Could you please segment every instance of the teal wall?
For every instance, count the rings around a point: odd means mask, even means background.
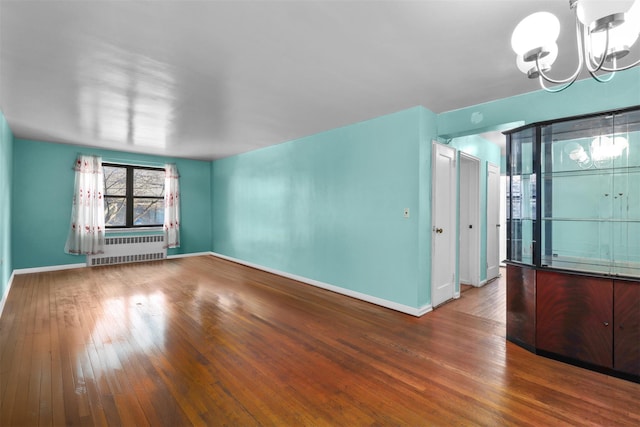
[[[418,242],[428,216],[423,210],[428,204],[418,196],[424,190],[420,184],[420,170],[430,165],[430,154],[426,153],[424,141],[430,141],[435,135],[435,115],[420,107],[396,113],[267,148],[213,162],[213,248],[215,252],[415,308],[423,304],[426,294],[418,289],[426,283],[419,274],[428,274],[428,259],[419,259],[418,254],[427,250],[425,241]],[[411,218],[403,218],[403,208],[410,208]]]
[[[12,205],[12,191],[11,182],[13,150],[13,136],[5,118],[0,110],[0,302],[6,292],[13,267],[12,264],[11,243],[12,237],[11,227]]]
[[[524,121],[524,124],[603,111],[613,110],[640,105],[640,67],[617,73],[612,81],[604,84],[598,83],[591,78],[579,81],[561,93],[548,93],[542,90],[450,111],[438,115],[438,135],[442,137],[453,137],[481,133],[488,130],[503,129],[505,123]]]
[[[101,155],[104,160],[146,164],[150,162],[160,165],[166,162],[176,163],[180,173],[181,205],[181,247],[169,250],[168,255],[210,251],[211,229],[210,167],[209,162],[135,154],[27,140],[16,138],[13,147],[13,158],[12,249],[14,269],[81,263],[85,260],[85,256],[75,256],[64,253],[70,219],[74,180],[73,163],[78,153]]]
[[[564,92],[555,95],[540,91],[436,115],[419,107],[257,151],[212,162],[213,246],[215,252],[405,305],[418,308],[430,303],[431,251],[431,141],[436,135],[453,140],[452,145],[481,159],[482,192],[481,205],[482,219],[486,219],[486,187],[487,161],[505,168],[498,147],[479,140],[475,135],[489,130],[504,129],[507,124],[522,124],[550,119],[622,108],[640,104],[640,70],[635,69],[618,74],[612,83],[601,85],[589,80],[579,82]],[[482,230],[481,280],[486,279],[486,228]],[[408,222],[399,216],[404,206],[413,212]]]
[[[487,179],[488,175],[487,164],[491,163],[500,167],[500,148],[496,145],[478,135],[470,135],[451,139],[450,145],[460,151],[468,154],[480,159],[480,246],[481,250],[480,255],[480,280],[483,281],[487,279],[487,261],[486,257],[487,237]],[[459,276],[457,270],[456,275],[456,282],[458,282]],[[457,242],[459,245],[459,238]]]

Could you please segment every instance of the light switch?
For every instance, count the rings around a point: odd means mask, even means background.
[[[410,216],[410,212],[409,208],[405,208],[404,211],[404,218],[409,218]]]

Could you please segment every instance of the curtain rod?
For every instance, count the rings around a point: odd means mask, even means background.
[[[133,161],[126,159],[120,159],[109,157],[103,157],[103,162],[110,163],[114,163],[135,166],[150,167],[165,168],[166,163],[161,163],[141,161],[137,160],[138,161]]]

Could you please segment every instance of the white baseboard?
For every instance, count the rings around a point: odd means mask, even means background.
[[[176,255],[167,255],[166,259],[172,259],[189,257],[211,255],[211,252],[199,252],[197,253],[175,254]]]
[[[54,271],[88,267],[86,263],[79,263],[75,264],[58,265],[39,267],[19,269],[14,270],[12,274],[13,275],[36,273]],[[167,259],[181,258],[185,257],[198,256],[210,255],[212,252],[200,252],[196,253],[178,254],[173,255],[169,255],[165,258]]]
[[[427,304],[417,309],[417,314],[413,314],[414,316],[419,317],[429,312],[433,311],[433,308],[431,304]],[[413,313],[409,313],[407,314],[411,314]]]
[[[433,310],[430,304],[417,308],[412,307],[366,294],[358,292],[315,280],[263,266],[214,252],[209,252],[210,255],[236,263],[294,280],[347,296],[371,303],[400,312],[419,317]]]
[[[0,301],[0,318],[1,318],[6,301],[15,276],[15,270],[11,275],[7,284],[7,287]]]
[[[79,263],[75,264],[58,265],[39,267],[19,269],[14,270],[12,275],[15,274],[15,275],[35,273],[63,270],[88,267],[87,263]],[[182,258],[184,257],[199,256],[210,255],[212,252],[201,252],[197,253],[179,254],[167,256],[166,259]]]
[[[12,272],[17,275],[24,274],[36,273],[63,270],[87,267],[86,263],[80,263],[76,264],[72,264],[60,265],[37,267],[32,268],[16,269]]]

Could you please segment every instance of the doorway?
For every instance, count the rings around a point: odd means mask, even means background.
[[[476,286],[480,286],[480,202],[480,159],[460,151],[459,160],[459,175],[460,179],[459,188],[459,275],[460,283]]]

